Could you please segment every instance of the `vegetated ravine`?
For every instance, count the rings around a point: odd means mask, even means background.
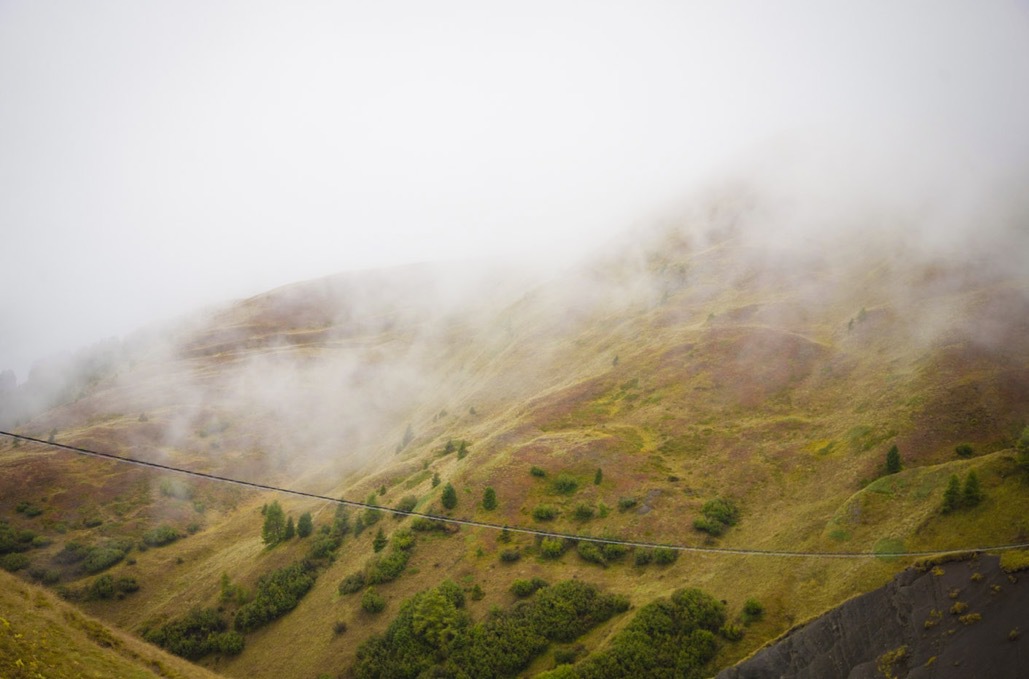
[[[226,676],[515,676],[707,676],[734,664],[776,637],[859,594],[899,580],[793,633],[737,670],[803,676],[805,671],[942,677],[945,663],[987,661],[969,649],[1004,628],[998,668],[1025,647],[1007,606],[1022,590],[985,557],[916,575],[904,553],[1025,543],[1029,500],[1021,438],[1029,409],[1029,298],[1011,248],[984,244],[961,257],[901,241],[844,234],[819,246],[758,240],[753,205],[720,196],[682,220],[634,233],[600,255],[543,283],[515,285],[496,273],[409,267],[304,282],[85,351],[0,392],[1,424],[20,434],[205,472],[418,512],[563,533],[678,545],[878,555],[849,559],[763,557],[632,548],[406,518],[99,461],[15,440],[0,441],[0,547],[4,568],[54,591],[89,614]],[[904,629],[872,628],[864,609],[885,595]],[[969,610],[953,616],[936,599],[953,585]],[[1004,556],[1016,582],[1023,553]],[[920,629],[937,609],[939,625]]]

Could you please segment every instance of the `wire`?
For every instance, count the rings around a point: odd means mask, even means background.
[[[0,431],[1,435],[97,458],[169,472],[222,483],[227,483],[263,491],[280,493],[364,509],[372,509],[397,515],[421,518],[450,524],[554,538],[647,549],[662,548],[688,553],[796,558],[889,558],[938,556],[1024,549],[1029,548],[1029,543],[1013,544],[932,551],[888,552],[813,552],[694,546],[677,544],[644,542],[541,530],[397,509],[343,498],[335,498],[319,494],[206,473],[154,462],[146,461],[7,432]]]

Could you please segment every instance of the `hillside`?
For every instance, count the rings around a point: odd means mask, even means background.
[[[879,235],[846,232],[830,243],[766,243],[755,230],[762,214],[750,205],[720,200],[670,224],[635,232],[590,261],[532,286],[468,271],[444,284],[427,267],[371,272],[300,283],[127,340],[81,392],[17,424],[16,433],[259,483],[488,523],[680,546],[779,551],[876,553],[879,558],[837,559],[591,548],[589,542],[550,541],[483,528],[448,528],[351,509],[344,520],[332,503],[268,493],[79,457],[23,442],[0,440],[0,506],[19,574],[47,583],[111,626],[151,636],[196,608],[209,609],[246,642],[241,651],[228,642],[197,655],[198,662],[228,677],[354,675],[361,642],[386,631],[407,600],[450,579],[464,592],[460,606],[448,591],[422,597],[451,612],[455,639],[478,639],[495,608],[520,620],[512,585],[516,580],[580,581],[628,599],[629,611],[609,609],[569,640],[532,628],[542,650],[514,665],[527,677],[574,658],[585,673],[651,603],[693,586],[722,602],[731,631],[719,636],[705,673],[728,666],[804,620],[885,583],[915,560],[894,553],[959,549],[1026,542],[1029,493],[1013,448],[1029,413],[1029,291],[1013,250],[988,242],[957,257]],[[261,533],[273,500],[294,520],[310,511],[315,534],[267,547]],[[966,484],[970,471],[977,475],[982,498],[945,514],[944,493],[952,474]],[[248,621],[274,578],[299,594],[253,626]],[[139,590],[98,597],[96,581],[134,578]],[[887,451],[898,448],[901,470],[887,474]],[[372,544],[380,528],[390,541],[380,554]],[[445,508],[441,492],[450,484],[456,504]],[[496,508],[482,507],[487,487],[495,492]],[[362,603],[381,595],[384,611]],[[759,601],[761,613],[747,613],[747,600]]]

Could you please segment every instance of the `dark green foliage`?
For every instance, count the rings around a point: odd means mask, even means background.
[[[558,514],[558,510],[554,507],[550,505],[537,505],[532,511],[533,518],[538,521],[548,521],[554,519]]]
[[[214,609],[194,609],[184,617],[166,624],[158,628],[145,630],[143,636],[148,642],[153,643],[176,655],[192,660],[196,660],[214,652],[235,655],[242,651],[245,641],[241,634],[233,631],[227,631],[227,624]]]
[[[26,501],[21,501],[16,507],[16,512],[21,513],[30,518],[33,518],[43,513],[42,509]]]
[[[281,507],[277,501],[274,501],[264,509],[264,515],[265,518],[262,529],[262,539],[264,543],[270,547],[275,546],[284,539],[285,529],[285,515]]]
[[[701,510],[703,517],[696,518],[692,524],[695,529],[717,537],[723,534],[727,528],[736,524],[739,518],[739,510],[732,500],[721,498],[715,498],[705,503]]]
[[[84,560],[90,551],[89,547],[77,541],[72,540],[65,544],[61,551],[56,554],[53,559],[57,564],[68,565],[78,563]]]
[[[290,540],[294,538],[296,533],[294,521],[291,514],[287,519],[287,520],[283,535],[283,540],[286,541]]]
[[[510,587],[510,592],[521,599],[532,595],[538,590],[548,586],[547,582],[539,578],[532,578],[531,580],[521,579],[515,580]]]
[[[364,503],[368,505],[373,505],[363,511],[364,526],[370,527],[379,521],[382,517],[383,511],[377,508],[377,495],[373,492],[368,497]]]
[[[163,524],[143,534],[143,542],[152,547],[164,546],[173,542],[182,537],[178,530],[172,526],[167,524]]]
[[[494,510],[497,506],[497,499],[495,490],[489,486],[484,490],[482,504],[484,509],[489,510]]]
[[[108,599],[116,597],[120,598],[139,589],[139,585],[135,579],[131,577],[121,577],[116,579],[108,574],[104,574],[94,579],[86,588],[84,593],[87,600],[95,600]]]
[[[519,549],[515,548],[501,550],[499,557],[502,562],[512,563],[518,561],[521,557],[521,553]]]
[[[353,529],[354,534],[355,538],[361,534],[365,528],[365,523],[362,515],[358,515],[355,521]]]
[[[578,482],[572,475],[565,473],[561,473],[554,480],[552,485],[554,492],[561,494],[572,494],[578,489]]]
[[[448,483],[444,487],[441,496],[441,501],[444,508],[451,510],[456,507],[458,500],[456,492],[452,484]]]
[[[538,466],[531,466],[530,473],[533,477],[542,478],[546,476],[546,471]]]
[[[386,494],[387,490],[385,484],[381,485],[378,491],[378,495],[380,496],[384,496]]]
[[[418,501],[416,496],[412,495],[405,495],[397,504],[396,508],[402,512],[410,512],[414,510]],[[405,516],[398,513],[393,515],[394,519],[399,521]]]
[[[460,677],[511,677],[524,670],[535,657],[544,651],[550,641],[561,641],[574,639],[627,607],[625,599],[599,594],[594,587],[570,580],[539,591],[534,599],[518,603],[508,611],[496,610],[482,622],[474,623],[463,609],[464,601],[459,586],[447,581],[435,589],[420,593],[403,604],[398,615],[383,635],[372,637],[359,648],[355,674],[360,679],[379,677],[409,678],[437,676]]]
[[[498,537],[498,541],[505,544],[510,543],[511,539],[511,533],[507,526],[504,526],[501,531],[500,535]]]
[[[460,443],[457,454],[458,459],[463,459],[467,456],[468,452],[468,445],[466,441],[462,440]]]
[[[332,526],[330,530],[332,534],[337,536],[342,537],[350,532],[349,513],[347,507],[342,504],[337,504],[334,515]]]
[[[368,613],[376,614],[384,610],[386,606],[386,600],[376,591],[374,587],[369,587],[362,596],[361,603],[361,609]]]
[[[634,507],[638,504],[638,499],[634,497],[623,497],[618,500],[618,507],[620,511],[624,512]]]
[[[955,451],[958,457],[965,458],[970,458],[974,453],[974,449],[969,443],[963,443],[956,446]]]
[[[343,538],[341,535],[331,532],[320,532],[311,542],[308,551],[307,558],[313,560],[332,559],[336,550],[341,545]]]
[[[9,572],[15,572],[27,567],[31,560],[23,553],[13,552],[0,556],[0,568]]]
[[[296,531],[299,538],[305,538],[311,535],[313,531],[313,522],[310,512],[304,512],[300,517],[297,524]]]
[[[381,552],[385,548],[388,543],[388,540],[385,535],[381,527],[380,527],[377,532],[375,537],[373,541],[373,549],[375,553]]]
[[[704,671],[704,666],[717,654],[718,644],[715,636],[725,625],[724,607],[716,600],[699,590],[690,589],[676,591],[670,599],[660,599],[643,607],[621,632],[616,635],[608,649],[586,659],[574,667],[571,676],[586,679],[633,676],[642,677],[698,679],[712,673]]]
[[[292,610],[313,585],[315,580],[314,565],[308,562],[297,562],[263,576],[258,580],[256,593],[253,600],[238,609],[233,626],[240,632],[252,631]]]
[[[541,540],[539,545],[540,553],[544,558],[553,559],[559,558],[564,552],[566,548],[565,540],[559,538],[546,537]]]
[[[603,473],[601,468],[598,468],[595,473],[594,480],[594,485],[601,485],[603,478]]]
[[[577,544],[576,549],[579,556],[585,561],[598,564],[603,566],[607,566],[607,560],[598,544],[584,540],[580,540]]]
[[[593,506],[586,504],[580,504],[576,506],[573,514],[576,519],[580,521],[585,521],[593,518],[595,514],[595,510]]]
[[[415,545],[415,535],[409,530],[400,530],[393,534],[391,539],[395,548],[399,550],[410,550]]]
[[[438,472],[434,472],[431,482],[431,486],[434,488],[438,486],[442,482]]]
[[[636,548],[634,554],[634,561],[636,566],[644,566],[650,563],[653,559],[653,554],[652,550],[639,548]]]
[[[27,551],[32,548],[33,542],[37,536],[33,531],[20,529],[10,526],[5,520],[0,520],[0,555],[15,552],[20,552]],[[85,556],[84,550],[79,560]],[[76,545],[79,543],[68,543]]]
[[[967,507],[973,507],[979,504],[985,497],[981,489],[978,477],[975,471],[969,471],[965,479],[962,491],[962,504]]]
[[[90,548],[85,558],[81,564],[81,568],[84,572],[92,574],[100,572],[116,564],[122,560],[128,550],[129,546],[114,541],[97,547]]]
[[[951,475],[946,490],[945,489],[942,509],[943,513],[949,513],[960,508],[961,502],[961,495],[960,482],[957,475]]]
[[[29,575],[35,580],[45,585],[54,585],[60,581],[60,574],[57,570],[40,567],[33,567],[28,570]]]
[[[371,584],[377,584],[389,582],[396,579],[404,570],[410,557],[410,552],[407,550],[393,549],[384,556],[372,558],[365,567],[365,580]]]
[[[613,543],[599,543],[600,548],[604,557],[608,562],[617,561],[623,558],[628,553],[628,549],[625,545]]]
[[[760,602],[753,598],[748,598],[744,603],[741,616],[742,620],[746,625],[761,619],[764,613],[764,607]]]
[[[338,590],[341,595],[351,594],[356,592],[363,588],[365,584],[365,580],[363,572],[358,571],[347,576],[339,583]]]
[[[899,472],[902,468],[901,459],[897,445],[893,445],[887,453],[885,466],[887,474],[894,474]]]
[[[333,631],[335,635],[340,635],[346,632],[348,627],[345,621],[338,620],[334,623],[333,627]]]
[[[430,519],[425,517],[415,517],[411,524],[411,529],[418,532],[447,532],[450,530],[446,522],[434,519]]]
[[[719,629],[719,635],[728,641],[735,642],[741,640],[744,635],[744,630],[741,626],[728,622]]]
[[[674,563],[678,557],[678,551],[667,547],[656,547],[653,552],[653,559],[656,564],[663,565]]]
[[[733,526],[738,522],[739,516],[739,510],[732,500],[721,498],[715,498],[705,503],[701,510],[702,514],[709,519],[720,522],[726,526]]]

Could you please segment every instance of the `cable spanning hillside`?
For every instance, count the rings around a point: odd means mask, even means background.
[[[662,548],[685,552],[726,555],[799,558],[863,559],[887,556],[892,558],[941,556],[979,552],[992,552],[1023,549],[1029,549],[1029,543],[963,547],[956,549],[929,551],[868,552],[858,551],[830,552],[814,552],[694,546],[674,543],[660,543],[617,539],[520,527],[399,509],[343,498],[335,498],[315,493],[195,471],[165,464],[135,459],[8,432],[0,430],[0,435],[79,454],[131,465],[190,476],[221,483],[228,483],[256,490],[286,494],[364,509],[372,509],[396,515],[423,518],[448,524],[514,532],[536,536],[565,539],[646,549]]]

